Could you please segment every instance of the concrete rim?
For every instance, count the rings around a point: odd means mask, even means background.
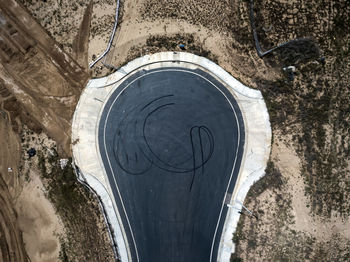
[[[264,171],[269,157],[271,142],[271,129],[267,109],[260,91],[246,87],[218,65],[207,59],[193,54],[181,52],[163,52],[149,55],[135,59],[108,76],[90,80],[82,94],[73,117],[72,130],[72,146],[75,162],[85,176],[85,180],[101,197],[109,221],[112,226],[114,239],[118,246],[121,261],[130,261],[130,253],[125,242],[125,233],[123,227],[119,224],[120,218],[115,203],[111,197],[111,191],[99,151],[97,134],[100,117],[106,102],[122,80],[140,70],[171,66],[203,69],[215,77],[227,87],[236,99],[244,120],[246,141],[240,170],[230,203],[232,207],[227,214],[219,247],[218,261],[229,261],[231,254],[234,250],[234,245],[232,241],[232,237],[237,225],[242,204],[247,193],[252,184],[264,175]]]

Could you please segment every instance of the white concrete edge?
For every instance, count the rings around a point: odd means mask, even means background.
[[[116,241],[120,251],[120,257],[122,262],[132,260],[126,258],[131,258],[131,254],[127,243],[127,238],[126,233],[123,226],[121,217],[120,216],[115,199],[112,196],[111,199],[114,205],[113,209],[117,218],[116,222],[118,223],[114,225],[114,227],[117,231],[121,233],[119,237],[115,236]],[[105,171],[103,162],[100,151],[98,140],[98,136],[99,120],[95,128],[96,142],[95,147],[97,154],[98,160],[103,170],[103,174],[108,188],[111,195],[113,195],[107,175]],[[103,110],[105,103],[104,103],[98,115],[98,119],[100,119],[100,116]],[[105,99],[106,102],[109,99]]]
[[[113,230],[112,231],[109,229],[113,238],[115,239],[115,243],[123,243],[124,241],[122,232],[120,227],[111,225],[115,225],[119,224],[119,219],[118,221],[117,214],[118,214],[115,210],[112,200],[105,187],[95,176],[88,174],[84,174],[84,179],[87,184],[95,191],[97,195],[99,195],[101,200],[104,211],[106,214],[109,225],[110,224]],[[127,255],[121,253],[127,248],[117,246],[117,250],[120,257],[124,257]]]
[[[103,216],[105,220],[109,234],[109,237],[114,239],[114,232],[112,232],[112,227],[108,225],[110,225],[118,222],[114,212],[114,208],[112,202],[110,198],[105,198],[108,194],[108,193],[104,186],[95,177],[88,174],[85,175],[81,173],[79,169],[75,165],[74,157],[72,165],[77,176],[79,181],[90,189],[97,198],[98,198],[100,207],[103,211]],[[117,249],[116,241],[113,241],[113,246],[112,247],[115,257],[119,258],[119,253]],[[121,232],[116,232],[116,236],[121,236]],[[92,184],[93,188],[90,186]],[[100,197],[103,196],[103,198]]]
[[[262,177],[269,157],[271,140],[271,129],[267,109],[260,91],[246,87],[223,69],[208,59],[184,52],[163,52],[138,58],[130,62],[109,76],[90,80],[79,101],[73,119],[72,129],[73,153],[76,159],[76,163],[84,174],[89,174],[102,183],[108,192],[100,193],[109,195],[111,191],[99,151],[97,138],[98,124],[102,111],[107,100],[123,79],[127,75],[142,69],[149,69],[167,66],[182,66],[188,68],[203,68],[224,82],[236,99],[241,110],[245,126],[245,148],[242,160],[240,171],[230,203],[236,208],[229,209],[221,238],[218,257],[217,261],[229,261],[231,254],[234,250],[234,245],[232,241],[233,234],[237,226],[241,206],[249,189],[255,181]],[[121,233],[124,237],[113,236],[117,242],[120,257],[122,262],[129,261],[130,253],[127,244],[123,241],[125,234],[122,224],[112,225],[113,231]],[[118,209],[114,208],[117,217],[119,217]],[[175,61],[176,65],[168,61]],[[116,207],[114,199],[112,199],[115,208]]]
[[[85,179],[86,183],[99,195],[108,220],[113,241],[117,246],[117,250],[121,261],[128,261],[128,252],[125,244],[123,232],[119,222],[120,218],[118,211],[114,202],[114,198],[109,196],[111,191],[109,184],[105,181],[103,164],[102,167],[100,157],[95,137],[95,127],[97,126],[98,118],[98,114],[103,104],[99,100],[94,100],[96,93],[91,98],[91,93],[88,89],[93,81],[89,81],[85,90],[84,90],[78,103],[73,117],[72,128],[72,147],[75,164],[79,167],[80,171]],[[84,116],[85,109],[91,107],[96,110]],[[92,124],[87,126],[84,124],[89,122],[89,120],[92,120]]]

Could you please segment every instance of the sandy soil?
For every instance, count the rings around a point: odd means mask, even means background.
[[[76,49],[74,47],[75,38],[79,33],[79,29],[83,20],[83,16],[90,3],[93,7],[91,19],[91,23],[89,33],[87,36],[89,41],[88,62],[91,62],[93,56],[97,56],[105,50],[113,28],[114,22],[116,5],[114,0],[83,0],[79,1],[59,0],[49,0],[44,2],[39,0],[27,1],[21,0],[22,4],[27,7],[29,11],[33,16],[64,49],[70,55],[75,56]],[[82,62],[78,58],[78,62]]]
[[[5,262],[10,261],[28,261],[26,252],[22,237],[22,234],[19,228],[16,212],[13,208],[13,203],[9,192],[6,184],[3,179],[3,174],[0,173],[0,203],[1,207],[0,212],[0,260]]]
[[[106,225],[97,201],[87,189],[77,181],[68,158],[67,165],[62,169],[60,162],[61,158],[57,153],[57,143],[43,132],[37,133],[30,130],[25,126],[22,131],[21,140],[22,155],[21,170],[27,182],[24,186],[22,193],[18,199],[20,201],[16,206],[26,248],[28,255],[36,261],[57,261],[57,259],[72,261],[113,261],[113,252]],[[26,151],[34,147],[38,153],[33,157],[29,157]]]
[[[91,29],[89,41],[89,47],[88,54],[89,62],[95,59],[94,58],[99,56],[106,48],[114,25],[116,4],[115,5],[115,1],[98,1],[94,4],[93,15],[91,22]]]
[[[45,195],[45,189],[37,174],[33,172],[29,176],[30,182],[24,185],[22,192],[15,202],[15,207],[17,211],[19,227],[23,234],[23,239],[27,253],[31,261],[53,262],[58,260],[60,248],[60,241],[59,237],[63,237],[64,231],[62,224],[52,205]]]
[[[2,199],[8,199],[1,206],[1,220],[6,223],[1,225],[1,232],[6,232],[5,237],[8,244],[8,253],[14,251],[15,254],[14,261],[24,261],[28,254],[30,261],[57,261],[60,248],[58,234],[62,234],[63,230],[55,211],[52,205],[46,197],[44,193],[44,188],[38,174],[32,171],[26,175],[22,168],[20,167],[21,157],[26,152],[23,152],[23,143],[20,145],[19,137],[12,129],[11,122],[16,121],[17,127],[21,127],[20,119],[15,114],[7,112],[3,107],[3,100],[7,101],[11,99],[11,95],[7,94],[0,98],[1,109],[0,124],[1,149],[0,150],[0,162],[1,186],[0,195]],[[7,261],[6,256],[6,251],[2,250],[0,260]],[[7,168],[11,168],[10,172]],[[15,239],[13,243],[11,239]],[[20,251],[25,249],[25,252]]]
[[[22,233],[26,251],[31,261],[57,261],[59,258],[59,252],[61,248],[60,239],[65,238],[65,232],[60,218],[57,214],[52,203],[47,198],[47,191],[40,178],[41,174],[33,162],[38,162],[37,156],[30,159],[27,153],[27,149],[34,148],[44,153],[47,157],[55,146],[55,142],[50,139],[43,133],[38,134],[28,129],[27,125],[22,127],[21,134],[21,160],[20,171],[23,184],[21,188],[21,192],[14,200],[14,205],[18,215],[18,221],[19,227]]]
[[[19,4],[14,0],[10,0],[5,3],[0,2],[0,7],[5,30],[2,34],[2,47],[0,50],[0,76],[2,85],[6,87],[15,97],[20,102],[26,113],[22,110],[18,110],[18,114],[25,114],[31,118],[48,133],[58,141],[60,146],[60,150],[70,155],[70,121],[82,87],[88,78],[88,74],[69,54],[65,53],[58,43],[53,40],[46,32],[30,15],[23,6]],[[15,111],[15,107],[11,110]]]
[[[329,240],[336,234],[340,234],[341,236],[350,240],[350,218],[346,219],[340,217],[335,214],[328,218],[323,218],[318,216],[312,215],[312,211],[309,205],[310,200],[307,197],[305,191],[305,184],[300,172],[301,172],[301,162],[292,146],[292,140],[285,137],[281,140],[281,135],[277,135],[272,151],[272,157],[283,175],[288,179],[287,186],[287,191],[291,196],[291,213],[294,217],[295,223],[291,224],[291,229],[304,232],[318,239]]]
[[[217,58],[220,65],[245,84],[261,90],[267,102],[274,130],[274,140],[271,159],[274,165],[269,174],[252,189],[247,199],[247,206],[257,214],[259,219],[243,215],[241,221],[238,252],[245,261],[319,261],[321,257],[326,261],[350,261],[350,230],[348,210],[339,215],[341,210],[349,209],[349,172],[350,168],[348,135],[349,111],[348,66],[349,62],[348,39],[344,25],[349,22],[349,5],[343,0],[335,2],[323,1],[255,1],[258,31],[263,50],[295,37],[312,36],[321,47],[321,52],[326,58],[324,65],[317,60],[298,64],[294,84],[289,83],[282,71],[283,63],[291,63],[277,54],[261,59],[257,56],[249,26],[248,8],[247,1],[176,0],[124,0],[121,18],[112,48],[105,61],[117,67],[127,62],[131,57],[164,50],[151,45],[146,41],[153,36],[172,37],[187,34],[194,35],[195,45],[212,52]],[[54,82],[64,83],[65,77],[58,76],[55,67],[40,49],[34,48],[24,56],[33,63],[14,62],[11,66],[0,67],[0,95],[9,91],[18,98],[11,97],[0,106],[9,119],[0,129],[1,141],[7,146],[0,149],[0,171],[9,187],[9,194],[22,201],[39,197],[45,209],[32,214],[26,212],[21,203],[17,202],[19,213],[23,214],[20,226],[33,219],[46,223],[47,219],[40,216],[48,212],[51,221],[44,234],[47,239],[58,240],[53,231],[59,232],[60,224],[42,194],[41,186],[35,187],[32,173],[26,172],[20,176],[17,157],[9,158],[19,154],[19,143],[15,133],[19,133],[24,119],[34,128],[41,126],[69,152],[70,119],[82,85],[77,89],[70,87],[77,84],[70,76],[70,83],[57,87]],[[90,36],[86,34],[88,24],[82,24],[84,12],[90,1],[44,0],[23,1],[32,14],[66,52],[79,60],[83,67],[106,48],[114,23],[115,0],[94,0]],[[99,228],[75,227],[82,238],[87,239],[89,256],[93,257],[99,247],[108,242],[106,236],[97,244],[83,234],[87,230],[101,233],[105,230],[100,215],[92,220]],[[54,258],[57,254],[57,246],[50,244],[47,250],[27,244],[28,252],[31,257]],[[23,233],[24,240],[28,243],[41,235],[39,231],[35,229]],[[98,63],[92,73],[95,77],[110,73]],[[21,72],[19,79],[25,78],[27,87],[23,87],[18,78],[8,76],[12,72]],[[35,193],[25,198],[19,195],[26,178],[31,181],[24,186],[23,194]],[[97,209],[95,203],[84,211],[89,215]],[[12,166],[14,172],[8,173],[7,166]],[[19,232],[16,220],[14,224],[15,232]],[[104,261],[103,253],[95,256]],[[74,38],[77,42],[79,47],[73,48]],[[10,133],[7,129],[10,125],[15,132]],[[37,121],[28,121],[31,114]],[[74,243],[71,250],[80,246]],[[87,36],[89,40],[88,51],[86,45]],[[83,216],[74,221],[84,221]],[[64,73],[73,75],[75,70]],[[105,261],[112,257],[109,253]],[[79,36],[79,27],[83,32]],[[6,84],[6,91],[1,87]],[[1,54],[6,58],[7,52]]]
[[[74,37],[77,35],[80,24],[86,7],[90,1],[68,1],[64,0],[59,1],[55,0],[42,1],[38,0],[30,1],[25,1],[21,0],[22,4],[26,7],[33,16],[50,34],[55,40],[62,44],[63,48],[67,53],[72,54],[73,52],[73,45]]]
[[[301,174],[301,161],[295,150],[295,144],[290,136],[282,135],[280,131],[275,131],[271,157],[274,164],[274,171],[268,170],[267,176],[253,186],[246,200],[246,205],[259,219],[246,215],[241,216],[238,230],[234,239],[238,243],[237,250],[239,257],[246,261],[319,261],[320,257],[324,257],[324,261],[346,261],[349,255],[350,233],[349,235],[350,220],[339,217],[336,213],[330,217],[315,216],[310,206],[310,201],[305,191],[304,179]]]
[[[49,187],[49,181],[43,179],[44,185],[38,177],[47,176],[54,166],[58,175],[67,176],[54,165],[45,163],[45,168],[40,169],[40,161],[50,158],[48,148],[53,148],[64,157],[70,154],[70,121],[81,90],[87,78],[87,54],[91,12],[85,8],[89,3],[69,1],[46,1],[46,5],[41,1],[24,1],[38,21],[47,28],[41,28],[18,4],[12,1],[0,2],[1,20],[5,25],[1,34],[0,65],[0,143],[0,173],[5,182],[1,184],[0,196],[7,201],[2,202],[0,235],[1,241],[0,261],[10,261],[9,256],[16,261],[25,261],[27,257],[32,261],[58,261],[59,251],[62,259],[66,256],[71,260],[113,261],[113,253],[103,217],[96,201],[81,185],[78,185],[70,167],[70,177],[69,186],[73,183],[76,197],[81,201],[75,205],[74,200],[66,200],[66,196],[59,191],[65,184],[64,178],[56,188],[61,199],[55,199],[53,193],[45,190]],[[61,221],[52,204],[63,200],[59,209],[71,214],[71,217],[64,217],[65,224]],[[37,156],[29,160],[25,151],[34,146],[41,154],[41,159]],[[54,36],[65,44],[57,43],[46,34],[45,29]],[[48,138],[45,132],[58,141],[58,145]],[[23,123],[27,124],[33,132],[26,129],[22,130]],[[78,209],[79,213],[73,215],[71,210]],[[51,193],[51,202],[46,197]],[[83,21],[83,13],[87,11]],[[75,61],[73,55],[82,66]],[[74,10],[76,15],[70,15]],[[12,168],[10,173],[8,167]]]
[[[162,35],[171,37],[177,34],[190,34],[194,36],[197,42],[197,45],[211,52],[218,57],[218,61],[221,66],[235,77],[243,81],[244,83],[254,87],[256,84],[253,77],[271,79],[275,78],[277,74],[272,70],[267,68],[263,60],[258,59],[254,49],[250,50],[248,55],[239,48],[240,44],[232,37],[230,32],[223,30],[213,30],[209,24],[203,23],[194,24],[184,19],[174,19],[166,17],[162,18],[156,17],[153,12],[160,4],[153,7],[150,5],[151,10],[145,10],[145,4],[149,1],[141,0],[134,1],[125,1],[123,11],[123,16],[122,21],[118,28],[111,50],[106,57],[105,61],[109,64],[117,67],[127,62],[132,49],[139,49],[146,44],[147,39],[152,36]],[[97,53],[100,45],[95,46],[92,42],[88,53]],[[100,76],[108,73],[108,71],[100,71],[94,76]],[[207,8],[202,2],[199,8]],[[154,15],[147,17],[148,12]],[[149,53],[145,47],[145,54]],[[97,66],[101,66],[98,62]],[[174,49],[178,51],[181,49]]]
[[[0,208],[0,261],[27,261],[27,257],[21,233],[13,200],[20,194],[23,182],[19,171],[20,153],[20,143],[18,135],[13,131],[11,122],[17,123],[17,119],[6,110],[4,108],[4,100],[13,99],[12,95],[4,89],[0,87],[0,146]],[[8,168],[12,168],[9,171]]]

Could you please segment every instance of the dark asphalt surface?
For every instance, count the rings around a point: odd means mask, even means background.
[[[124,80],[110,98],[105,107],[100,121],[98,134],[100,151],[126,232],[133,261],[150,262],[197,262],[216,261],[218,247],[227,210],[224,204],[226,192],[232,193],[239,170],[244,146],[244,127],[241,113],[235,100],[228,90],[212,76],[201,70],[194,70],[172,67],[137,72]]]

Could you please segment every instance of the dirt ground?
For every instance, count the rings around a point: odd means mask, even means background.
[[[343,25],[350,15],[349,7],[344,1],[336,2],[294,1],[290,2],[280,1],[256,2],[254,11],[257,30],[261,45],[264,50],[295,38],[307,38],[301,46],[290,44],[262,59],[256,53],[249,19],[250,1],[171,1],[136,0],[124,2],[123,17],[111,50],[106,59],[107,63],[117,67],[138,56],[159,51],[172,50],[180,51],[178,44],[185,43],[187,50],[209,57],[245,84],[261,90],[266,100],[272,123],[274,140],[267,178],[256,185],[259,189],[252,188],[246,202],[253,212],[258,214],[259,220],[256,224],[253,218],[242,215],[238,234],[233,237],[237,243],[237,251],[232,260],[241,261],[318,261],[322,258],[326,261],[349,261],[350,234],[349,189],[349,149],[348,145],[349,119],[344,112],[350,112],[345,100],[350,98],[347,83],[350,38]],[[294,81],[282,68],[290,65],[296,66]],[[93,71],[96,77],[109,73],[106,69]],[[265,182],[270,179],[271,185]]]
[[[219,22],[215,22],[218,15],[212,16],[223,11],[227,14],[240,11],[241,5],[238,1],[227,7],[223,4],[214,3],[216,7],[212,10],[209,3],[204,1],[176,1],[172,3],[159,1],[134,0],[136,1],[126,1],[123,5],[123,16],[111,49],[106,58],[106,63],[118,67],[124,64],[137,56],[160,51],[165,51],[173,50],[180,51],[179,44],[186,41],[188,35],[194,38],[194,45],[205,51],[208,51],[218,58],[218,63],[237,78],[252,86],[257,86],[252,79],[264,77],[268,79],[273,79],[274,75],[274,70],[270,69],[267,75],[267,68],[263,60],[258,59],[254,49],[250,49],[248,53],[244,53],[242,49],[242,45],[232,37],[232,33],[222,26],[223,19]],[[153,45],[147,44],[147,40],[153,37],[159,37],[172,38],[176,35],[178,35],[174,45],[157,48]],[[99,63],[94,71],[94,76],[101,76],[110,72],[106,70],[98,70]],[[177,10],[177,15],[171,17],[172,10]],[[201,10],[207,11],[210,10],[211,14],[206,13],[202,16]],[[194,7],[181,9],[183,6]],[[181,19],[176,17],[181,14]],[[200,19],[201,17],[206,17],[206,19]],[[235,22],[239,22],[238,18]]]
[[[66,169],[60,169],[58,161],[60,157],[70,156],[70,121],[81,91],[88,77],[87,64],[89,31],[92,4],[86,10],[83,22],[77,24],[76,35],[72,42],[72,54],[65,53],[62,46],[49,36],[43,28],[33,20],[21,5],[12,1],[0,1],[1,36],[0,41],[0,159],[1,208],[0,261],[114,261],[112,246],[103,216],[97,199],[77,181],[72,170],[70,160]],[[38,155],[29,159],[27,152],[31,147],[36,148]],[[42,165],[48,158],[52,162]],[[54,152],[54,159],[50,152]],[[48,134],[54,139],[48,138]]]
[[[22,161],[20,167],[26,181],[16,206],[19,215],[18,219],[20,227],[23,232],[23,238],[26,245],[26,250],[32,261],[55,261],[59,259],[63,261],[113,261],[114,256],[105,221],[98,203],[93,194],[77,181],[71,165],[71,160],[67,159],[67,165],[62,167],[60,162],[62,158],[58,155],[56,142],[47,136],[44,132],[38,133],[32,131],[25,126],[21,135]],[[27,151],[32,148],[36,148],[37,154],[33,157],[29,157]],[[33,238],[39,241],[33,242]]]
[[[13,203],[9,192],[6,184],[3,179],[3,175],[4,174],[0,173],[0,197],[1,195],[0,202],[1,206],[0,215],[0,258],[4,261],[28,261],[28,259],[22,237],[22,234],[19,227],[16,213],[13,207]]]
[[[3,25],[1,33],[0,46],[0,71],[1,85],[14,95],[14,96],[21,104],[28,116],[59,142],[60,148],[60,152],[64,152],[66,155],[70,155],[70,123],[73,112],[81,91],[89,76],[87,71],[74,60],[69,54],[65,53],[58,43],[47,34],[45,30],[35,21],[22,5],[13,0],[7,1],[0,1],[1,20]]]
[[[19,224],[15,207],[14,199],[20,195],[22,182],[20,178],[19,168],[20,158],[20,143],[18,135],[13,130],[11,124],[11,116],[4,108],[4,99],[13,99],[13,97],[5,88],[0,88],[0,135],[1,139],[0,162],[0,215],[0,259],[3,261],[27,261],[27,256]],[[14,118],[13,120],[14,124],[16,121]]]
[[[209,57],[246,85],[261,90],[267,103],[273,130],[272,152],[266,176],[250,190],[245,204],[258,218],[242,215],[235,236],[236,252],[231,261],[350,261],[350,201],[349,132],[350,125],[349,56],[350,36],[346,26],[350,21],[350,7],[345,0],[339,1],[256,1],[254,11],[257,34],[263,51],[294,38],[309,38],[300,46],[293,43],[260,59],[255,48],[249,16],[250,6],[248,1],[227,0],[223,1],[194,0],[125,0],[121,4],[118,29],[110,51],[103,61],[117,68],[138,56],[161,51],[178,50],[179,43],[185,43],[187,51]],[[57,143],[56,149],[70,155],[70,120],[86,76],[100,77],[116,69],[107,68],[100,62],[89,73],[86,66],[105,49],[114,24],[115,0],[77,1],[59,0],[21,1],[23,5],[72,61],[76,61],[82,73],[79,81],[70,80],[61,89],[53,84],[63,77],[50,63],[46,53],[39,48],[32,48],[23,56],[25,61],[35,61],[27,58],[43,59],[47,63],[28,62],[24,68],[20,59],[10,66],[2,62],[0,70],[0,94],[7,99],[1,102],[0,118],[5,115],[0,123],[1,143],[8,145],[0,150],[0,172],[6,183],[9,197],[8,212],[13,228],[10,243],[9,247],[17,250],[18,259],[7,261],[23,261],[25,257],[54,259],[58,255],[63,262],[76,257],[80,262],[85,251],[87,261],[112,261],[112,255],[103,221],[95,200],[75,183],[69,170],[62,171],[63,176],[54,176],[58,171],[47,152],[35,160],[25,161],[36,167],[37,175],[20,171],[23,143],[34,134],[48,133]],[[3,72],[23,71],[21,77],[28,80],[25,87]],[[77,206],[65,199],[57,188],[75,192],[72,197],[79,200]],[[48,225],[42,234],[35,229],[25,231],[26,223]],[[19,139],[24,122],[34,133]],[[46,246],[25,244],[42,238],[48,240]],[[95,242],[83,232],[88,230],[102,237]],[[48,69],[34,78],[29,77],[39,66]],[[37,212],[28,212],[22,207],[27,200]],[[287,66],[295,66],[296,72],[292,75],[282,69]],[[84,245],[73,241],[73,233],[83,240]],[[1,255],[12,253],[1,244]],[[87,229],[84,219],[94,213]],[[41,201],[43,209],[35,208],[35,201]],[[82,216],[70,215],[78,208]],[[1,239],[4,235],[6,228],[2,224]],[[52,176],[41,175],[53,170]],[[10,166],[14,169],[10,174],[6,168]],[[46,214],[50,222],[42,218]],[[64,177],[64,182],[56,177]],[[20,47],[16,54],[23,51]]]
[[[341,217],[335,213],[330,217],[318,216],[313,213],[305,191],[305,185],[301,172],[301,161],[294,149],[292,139],[277,133],[274,138],[270,163],[273,167],[268,168],[266,176],[252,187],[245,202],[246,207],[254,213],[257,218],[244,214],[241,218],[234,239],[237,245],[236,250],[235,261],[321,261],[349,261],[350,233],[349,229],[350,221],[349,217]]]
[[[38,174],[32,174],[27,178],[29,182],[25,183],[21,193],[15,201],[15,208],[17,211],[19,228],[22,232],[23,239],[28,256],[31,261],[43,261],[51,262],[58,261],[60,249],[60,241],[59,236],[64,236],[63,225],[56,213],[52,203],[46,198],[45,193],[46,190],[42,183]],[[37,241],[33,241],[34,238]]]

